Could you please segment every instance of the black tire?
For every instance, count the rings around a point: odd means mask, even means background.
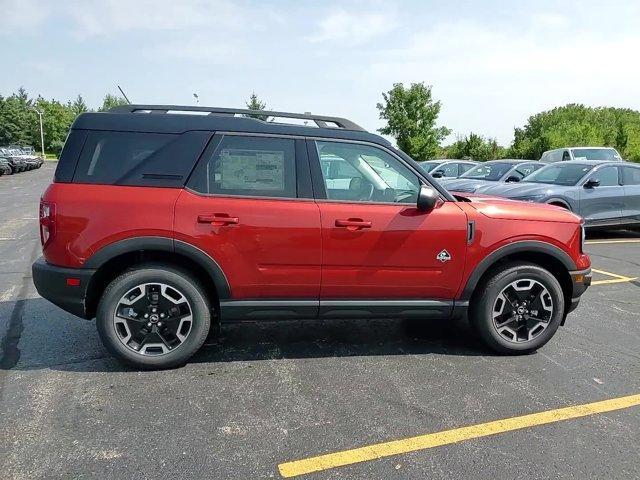
[[[497,268],[490,273],[486,281],[474,295],[470,304],[469,318],[474,329],[486,345],[493,350],[499,353],[515,355],[520,354],[528,354],[540,348],[552,338],[563,320],[565,309],[565,301],[562,288],[558,281],[549,271],[535,264],[524,262],[513,262]],[[546,289],[552,301],[552,312],[548,313],[549,319],[544,330],[529,340],[510,340],[498,331],[498,327],[493,318],[494,306],[499,306],[498,298],[505,289],[514,282],[529,280],[539,283]]]
[[[205,290],[200,283],[188,273],[176,268],[160,264],[145,264],[124,273],[112,281],[106,288],[102,295],[97,310],[96,319],[99,336],[106,349],[124,364],[146,370],[171,368],[182,365],[203,345],[209,332],[211,321],[211,310]],[[114,313],[123,295],[138,285],[155,282],[165,284],[179,291],[186,299],[190,305],[192,317],[191,329],[182,343],[174,350],[158,355],[144,355],[133,350],[124,344],[118,336],[114,322]]]

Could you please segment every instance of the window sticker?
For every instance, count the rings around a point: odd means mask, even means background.
[[[270,190],[284,190],[284,151],[263,151],[253,150],[223,149],[220,155],[221,165],[220,181],[221,188],[226,190],[241,189]]]

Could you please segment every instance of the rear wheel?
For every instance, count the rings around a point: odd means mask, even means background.
[[[564,311],[564,295],[558,280],[548,271],[537,265],[522,262],[508,264],[493,271],[485,285],[475,294],[470,307],[470,317],[472,324],[482,339],[490,348],[501,353],[514,354],[530,353],[544,345],[555,333],[563,319]]]
[[[211,319],[209,304],[203,287],[187,273],[180,270],[159,265],[141,267],[123,274],[112,281],[104,291],[97,310],[97,326],[100,337],[106,348],[122,362],[143,369],[171,368],[185,363],[203,344],[209,331]]]

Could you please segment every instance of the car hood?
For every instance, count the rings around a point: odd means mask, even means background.
[[[488,185],[492,185],[496,183],[496,182],[484,180],[465,178],[458,178],[454,179],[442,179],[438,182],[449,191],[470,192],[475,192],[479,188]]]
[[[533,203],[475,193],[467,195],[455,195],[459,199],[465,201],[480,213],[490,218],[500,219],[554,222],[573,223],[579,224],[583,221],[581,217],[561,207],[556,206],[543,203]]]
[[[513,198],[535,196],[548,196],[553,195],[572,187],[568,187],[550,184],[535,183],[519,182],[517,183],[503,183],[486,186],[478,189],[476,193],[480,193],[493,196],[495,195],[508,198]]]

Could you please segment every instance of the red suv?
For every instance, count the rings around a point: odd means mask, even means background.
[[[132,105],[101,113],[85,113],[75,119],[52,182],[44,194],[40,206],[40,230],[44,257],[33,263],[33,280],[41,296],[83,319],[96,318],[99,335],[107,349],[124,362],[143,368],[163,368],[182,364],[202,346],[213,322],[263,319],[380,317],[403,318],[449,318],[467,313],[480,338],[493,349],[505,353],[531,352],[548,342],[591,282],[589,257],[583,252],[584,234],[580,217],[558,207],[477,196],[452,196],[413,161],[382,138],[345,119],[301,114],[195,107]],[[296,118],[300,125],[264,120]]]

